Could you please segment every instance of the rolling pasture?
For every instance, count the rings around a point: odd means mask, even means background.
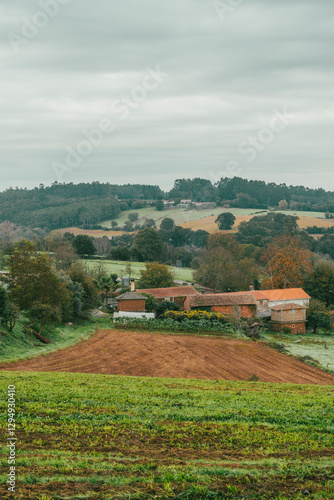
[[[301,499],[306,497],[319,500],[334,498],[334,467],[333,386],[320,386],[239,382],[144,378],[62,373],[0,372],[1,403],[1,498],[14,498],[48,500],[55,499],[207,499]],[[14,497],[7,491],[6,402],[7,386],[16,385],[17,487]]]
[[[129,213],[138,212],[138,224],[143,225],[147,219],[154,219],[158,227],[162,220],[167,217],[173,219],[177,225],[194,230],[202,229],[212,233],[216,232],[218,229],[215,221],[218,215],[225,212],[229,212],[234,214],[236,218],[236,222],[233,231],[236,231],[240,223],[244,221],[249,221],[252,217],[268,213],[268,210],[232,208],[213,208],[201,210],[191,209],[173,208],[159,212],[153,207],[142,208],[144,209],[131,210],[122,212],[117,220],[119,226],[123,226],[128,219]],[[279,211],[287,215],[295,215],[299,217],[299,227],[305,230],[308,226],[331,227],[334,225],[334,220],[326,219],[324,213],[320,212],[309,212]],[[111,221],[103,221],[100,225],[111,228]]]
[[[145,263],[141,262],[132,262],[120,261],[102,260],[104,261],[90,260],[88,259],[83,262],[87,265],[90,270],[92,270],[98,265],[102,262],[108,274],[116,274],[120,277],[123,271],[123,276],[127,275],[127,270],[130,263],[131,265],[131,277],[135,279],[140,279],[140,271],[145,269]],[[176,280],[186,281],[193,282],[193,270],[189,268],[181,268],[172,266],[168,266],[173,275]]]
[[[177,225],[194,230],[204,229],[210,233],[214,233],[219,230],[215,221],[218,215],[225,212],[229,212],[235,214],[236,220],[232,232],[235,232],[241,222],[248,221],[255,216],[264,215],[269,212],[267,210],[232,208],[214,208],[201,210],[193,209],[173,208],[162,211],[158,211],[153,207],[147,207],[145,208],[128,210],[120,213],[119,217],[115,219],[118,223],[119,227],[123,227],[130,213],[138,212],[138,219],[135,224],[143,225],[149,219],[153,219],[158,228],[164,218],[172,218]],[[299,217],[299,228],[304,229],[310,226],[314,226],[327,228],[334,226],[334,219],[326,219],[324,213],[320,212],[307,212],[282,211],[278,212],[288,215],[295,215]],[[115,231],[99,229],[94,230],[88,229],[81,229],[77,227],[72,227],[55,231],[61,233],[69,232],[75,234],[84,234],[96,237],[101,237],[105,236],[110,237],[123,235],[125,231]],[[111,229],[111,220],[106,220],[99,223],[102,227]]]

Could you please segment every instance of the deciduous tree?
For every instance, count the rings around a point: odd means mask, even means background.
[[[164,218],[161,223],[160,225],[160,229],[163,231],[171,231],[174,229],[175,225],[175,223],[173,219],[171,218]]]
[[[236,218],[232,213],[228,212],[224,212],[219,215],[215,221],[217,224],[219,229],[222,230],[231,230],[235,222]]]
[[[170,287],[174,286],[174,280],[173,275],[169,269],[166,265],[155,262],[151,263],[146,263],[146,270],[141,270],[140,273],[139,288],[163,288]]]
[[[83,256],[85,255],[90,256],[94,255],[96,251],[95,247],[93,243],[93,238],[87,235],[78,235],[74,238],[73,242],[73,246],[75,250],[78,255]]]
[[[157,231],[151,228],[145,228],[137,233],[134,244],[132,249],[134,253],[140,261],[145,262],[159,261],[161,257],[163,250],[163,244],[160,236]]]
[[[35,313],[37,309],[46,311],[52,309],[57,310],[61,310],[64,304],[70,301],[70,296],[65,284],[60,280],[52,266],[51,258],[44,254],[36,254],[33,243],[23,242],[20,246],[16,246],[14,252],[10,257],[8,263],[9,274],[3,279],[8,285],[8,292],[10,301],[22,310],[27,312],[32,323],[36,318]]]
[[[305,279],[312,271],[312,253],[303,247],[299,239],[289,236],[281,236],[265,248],[261,260],[264,265],[263,270],[266,276],[266,278],[263,284],[263,288],[274,288],[272,289],[302,287]]]
[[[331,262],[323,261],[316,266],[313,270],[312,274],[306,279],[304,287],[306,292],[312,297],[317,299],[325,303],[327,307],[331,304],[334,304],[334,264]]]

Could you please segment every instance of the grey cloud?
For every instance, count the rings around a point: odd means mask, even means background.
[[[2,77],[0,82],[1,136],[1,189],[14,185],[32,186],[56,180],[51,162],[64,160],[66,146],[74,147],[82,138],[82,130],[96,128],[102,117],[110,117],[116,124],[115,133],[106,136],[102,144],[63,180],[70,182],[99,180],[114,182],[138,181],[157,183],[168,189],[175,177],[201,176],[215,180],[230,161],[239,162],[242,176],[292,184],[304,183],[334,189],[332,172],[333,82],[333,30],[334,6],[331,0],[245,1],[221,21],[209,0],[171,0],[167,2],[152,0],[124,0],[118,2],[70,0],[16,55],[8,42],[8,32],[20,33],[23,17],[30,19],[42,8],[33,0],[1,0],[0,47]],[[140,84],[147,67],[159,66],[170,75],[123,121],[112,113],[110,106]],[[285,108],[299,117],[280,133],[250,162],[237,152],[240,144],[269,124],[275,109]]]

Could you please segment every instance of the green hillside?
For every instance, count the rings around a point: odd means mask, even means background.
[[[1,476],[2,498],[13,498],[6,490],[8,466],[6,401],[8,384],[16,386],[17,465],[19,472],[17,490],[23,499],[140,499],[163,498],[198,499],[281,499],[294,498],[330,499],[334,497],[334,439],[332,413],[334,387],[236,382],[138,378],[80,374],[2,372],[0,376],[1,398]]]
[[[162,211],[158,211],[153,207],[145,207],[147,208],[128,210],[120,213],[118,217],[114,220],[118,221],[119,226],[123,226],[128,219],[128,215],[134,212],[138,212],[138,224],[143,224],[148,219],[154,219],[158,226],[165,217],[172,218],[176,224],[181,224],[193,221],[213,215],[216,216],[223,212],[228,212],[241,216],[253,215],[260,211],[258,209],[241,209],[237,208],[225,209],[221,207],[199,210],[195,209],[173,208]],[[103,227],[111,228],[111,220],[107,220],[100,223]],[[264,215],[268,211],[261,211]],[[291,215],[291,211],[286,213]]]
[[[126,261],[119,261],[103,260],[103,264],[108,274],[116,274],[121,277],[122,270],[124,275],[127,275],[127,269],[130,263]],[[172,266],[168,266],[176,280],[186,281],[193,282],[193,270],[188,268],[181,268]],[[140,271],[145,269],[145,263],[131,261],[131,277],[136,279],[140,279]],[[87,263],[89,269],[93,269],[102,262],[94,260],[86,260],[83,262]]]

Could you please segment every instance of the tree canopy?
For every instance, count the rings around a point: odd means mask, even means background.
[[[140,261],[145,262],[159,261],[161,257],[163,250],[163,244],[160,236],[158,232],[151,228],[146,228],[139,231],[136,235],[132,250],[137,257]]]
[[[139,288],[163,288],[170,287],[174,286],[174,280],[173,275],[169,269],[166,265],[155,262],[151,263],[146,263],[146,269],[140,271]]]

